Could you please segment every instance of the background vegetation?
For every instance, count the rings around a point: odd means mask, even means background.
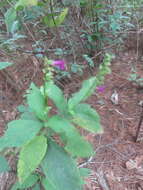
[[[27,94],[26,99],[28,107],[22,106],[18,108],[21,113],[20,119],[13,121],[8,124],[8,128],[4,136],[0,138],[1,161],[3,165],[0,172],[11,171],[6,160],[3,156],[7,157],[12,154],[18,162],[17,170],[18,180],[11,188],[13,190],[30,188],[37,190],[41,188],[49,190],[70,190],[74,189],[81,190],[84,183],[83,178],[88,174],[88,170],[81,170],[77,167],[75,162],[78,157],[87,157],[93,155],[93,150],[89,143],[81,137],[76,128],[81,127],[91,132],[101,132],[100,118],[96,111],[91,108],[88,104],[82,104],[93,92],[97,86],[103,84],[105,75],[110,73],[110,68],[111,54],[117,55],[123,50],[133,48],[136,52],[136,61],[141,60],[143,51],[142,47],[143,43],[142,29],[143,19],[142,11],[143,9],[143,0],[111,0],[75,0],[71,1],[67,0],[9,0],[0,2],[0,53],[3,55],[0,63],[0,70],[10,66],[17,67],[16,60],[20,58],[22,59],[33,57],[37,60],[38,68],[43,71],[43,85],[40,89],[33,84]],[[87,71],[89,79],[84,81],[82,87],[77,93],[63,95],[64,84],[74,80],[77,76],[81,77]],[[136,64],[134,64],[129,80],[136,82],[140,85],[143,81],[136,73]],[[14,80],[7,70],[2,70],[2,74],[10,80]],[[56,106],[58,115],[51,116],[49,110]],[[30,133],[23,136],[26,126],[31,126]],[[46,105],[49,99],[53,102],[52,106]],[[61,139],[55,140],[57,133]],[[96,77],[91,77],[95,72],[97,73]],[[67,131],[67,126],[71,129]],[[17,150],[12,148],[17,146]],[[18,127],[21,126],[22,130]],[[15,83],[16,81],[9,83]],[[32,128],[34,126],[38,128]]]

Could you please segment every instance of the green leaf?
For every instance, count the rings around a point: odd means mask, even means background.
[[[14,63],[8,62],[0,62],[0,70],[4,69],[12,65]]]
[[[39,131],[42,127],[42,123],[38,121],[28,120],[14,120],[16,121],[12,121],[8,124],[8,128],[6,132],[5,131],[5,135],[0,138],[0,151],[5,148],[10,147],[19,147],[23,145],[28,141],[34,138]]]
[[[92,77],[89,79],[84,81],[82,85],[82,88],[77,93],[73,94],[72,98],[70,98],[68,102],[69,108],[71,110],[79,103],[86,100],[94,91],[96,87],[97,84],[96,83],[97,80],[96,77]]]
[[[26,111],[28,112],[25,112],[20,115],[20,119],[25,120],[30,120],[39,121],[39,120],[35,115],[34,113],[29,111],[30,112]]]
[[[21,151],[20,154],[18,164],[18,176],[20,183],[23,183],[30,175],[38,166],[42,160],[46,152],[47,148],[47,139],[43,136],[36,136],[35,138],[30,141],[30,142],[23,146]]]
[[[49,27],[57,27],[61,25],[63,23],[68,12],[68,8],[64,8],[62,12],[57,16],[53,16],[55,15],[51,16],[51,19],[49,16],[45,16],[43,19],[45,24]]]
[[[28,107],[23,105],[19,105],[17,108],[18,111],[22,113],[24,112],[28,112],[29,110],[29,108]]]
[[[85,140],[83,138],[78,132],[74,126],[67,120],[57,115],[50,118],[48,122],[48,126],[57,133],[61,134],[64,139],[66,142],[65,150],[72,154],[74,156],[87,157],[92,155],[93,153],[92,146]]]
[[[29,107],[22,105],[21,105],[17,107],[17,110],[21,113],[20,118],[20,119],[25,120],[32,120],[39,121],[37,117],[36,116]]]
[[[27,178],[23,184],[21,184],[18,182],[13,185],[11,190],[15,190],[28,188],[32,186],[38,181],[39,177],[37,175],[33,174],[31,175]]]
[[[18,182],[16,183],[12,186],[11,190],[18,190],[19,188],[19,183]]]
[[[103,131],[102,127],[101,129],[100,118],[98,114],[95,110],[90,107],[90,105],[86,104],[81,104],[77,105],[73,111],[72,117],[73,115],[73,119],[72,121],[79,126],[91,132],[99,133],[103,132]]]
[[[59,88],[55,85],[53,84],[55,83],[49,82],[45,84],[45,88],[46,94],[54,103],[60,112],[64,114],[65,112],[65,115],[68,109],[67,103],[62,92],[60,88]]]
[[[40,186],[41,185],[37,184],[31,189],[34,190],[41,190]]]
[[[40,89],[37,88],[33,82],[30,87],[29,94],[25,95],[27,96],[27,101],[30,108],[35,114],[38,118],[42,120],[46,120],[47,119],[46,104],[45,99],[40,90]]]
[[[6,157],[0,156],[0,173],[9,171],[10,169],[9,165],[6,159],[4,158]]]
[[[39,121],[38,118],[33,114],[35,113],[29,112],[25,112],[20,115],[20,119],[25,120],[30,120]]]
[[[13,30],[12,29],[13,24],[17,17],[16,10],[12,7],[8,9],[4,16],[5,17],[5,21],[7,29],[7,33],[8,31],[9,33]]]
[[[57,189],[54,184],[53,184],[46,178],[42,179],[42,182],[41,182],[45,190],[57,190]]]
[[[87,168],[79,168],[80,174],[82,177],[88,177],[91,173],[91,169]]]
[[[56,144],[54,142],[50,141],[49,143],[49,147],[46,155],[44,159],[41,164],[41,166],[46,177],[47,183],[44,179],[44,187],[46,183],[47,189],[45,190],[81,190],[82,188],[80,175],[75,163],[71,157],[60,147]]]
[[[4,1],[6,0],[2,1],[2,0],[0,2],[0,8],[1,8],[7,5],[8,2]]]
[[[16,3],[15,8],[16,9],[20,6],[26,7],[31,6],[36,6],[38,4],[38,0],[20,0]]]
[[[11,32],[13,36],[14,36],[16,32],[17,32],[20,27],[20,25],[19,21],[15,20],[17,21],[14,21],[11,27]]]

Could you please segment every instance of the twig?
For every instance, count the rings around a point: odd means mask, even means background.
[[[5,126],[7,123],[7,122],[4,115],[2,111],[0,109],[0,114],[3,120]]]
[[[102,190],[111,190],[110,186],[109,185],[106,177],[103,172],[104,171],[99,170],[101,171],[98,171],[96,172],[97,180]]]
[[[137,142],[138,138],[138,135],[140,131],[142,122],[143,122],[143,103],[142,105],[142,109],[139,122],[138,125],[135,138],[135,142]]]
[[[86,166],[91,163],[91,162],[93,158],[92,155],[86,162],[79,164],[78,168],[82,168]]]
[[[137,17],[135,17],[135,19],[137,23],[137,34],[136,32],[137,37],[137,41],[136,46],[137,44],[136,55],[136,65],[138,63],[139,55],[139,42],[140,38],[139,40],[140,32],[141,32],[140,29],[139,22]]]
[[[25,27],[27,31],[31,37],[34,42],[36,43],[37,41],[35,37],[32,33],[27,24],[25,23],[22,24],[25,26]]]

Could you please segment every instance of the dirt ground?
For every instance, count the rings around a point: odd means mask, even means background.
[[[101,117],[101,123],[104,130],[104,134],[85,134],[87,139],[92,143],[97,154],[87,160],[82,160],[78,163],[80,167],[86,167],[92,169],[92,173],[86,180],[87,183],[85,187],[86,190],[143,190],[143,143],[142,139],[143,135],[143,125],[141,121],[142,117],[142,108],[141,104],[143,100],[143,89],[127,79],[131,72],[131,68],[136,65],[139,74],[143,78],[143,69],[142,62],[136,62],[135,53],[131,52],[123,52],[112,61],[112,74],[107,76],[104,84],[105,88],[104,92],[96,92],[89,98],[87,102],[98,111]],[[42,80],[41,66],[37,59],[34,56],[29,59],[25,57],[24,61],[19,63],[15,66],[6,70],[7,74],[0,71],[0,135],[4,133],[7,122],[18,117],[18,113],[16,107],[23,102],[23,95],[32,80],[41,86]],[[73,92],[75,89],[73,78],[72,82],[65,85],[65,92],[68,92],[72,91],[71,86],[73,86]],[[116,94],[116,103],[112,99],[114,94]],[[79,86],[81,82],[79,79]],[[138,129],[140,125],[140,129]]]

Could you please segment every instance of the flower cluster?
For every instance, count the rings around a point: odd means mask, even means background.
[[[102,93],[104,92],[106,87],[104,86],[99,86],[95,89],[99,92]]]
[[[52,63],[53,66],[56,67],[61,70],[65,70],[66,68],[65,64],[66,66],[66,64],[64,60],[54,60]]]
[[[101,93],[105,92],[106,86],[102,85],[106,75],[107,74],[111,73],[110,64],[112,57],[110,54],[106,54],[102,64],[99,67],[99,71],[96,77],[97,79],[97,86],[96,90]],[[53,67],[54,67],[62,71],[66,70],[66,62],[63,60],[46,60],[47,63]],[[54,71],[50,70],[53,68],[48,67],[48,72],[45,71],[47,80],[52,79],[53,74],[51,73]]]

